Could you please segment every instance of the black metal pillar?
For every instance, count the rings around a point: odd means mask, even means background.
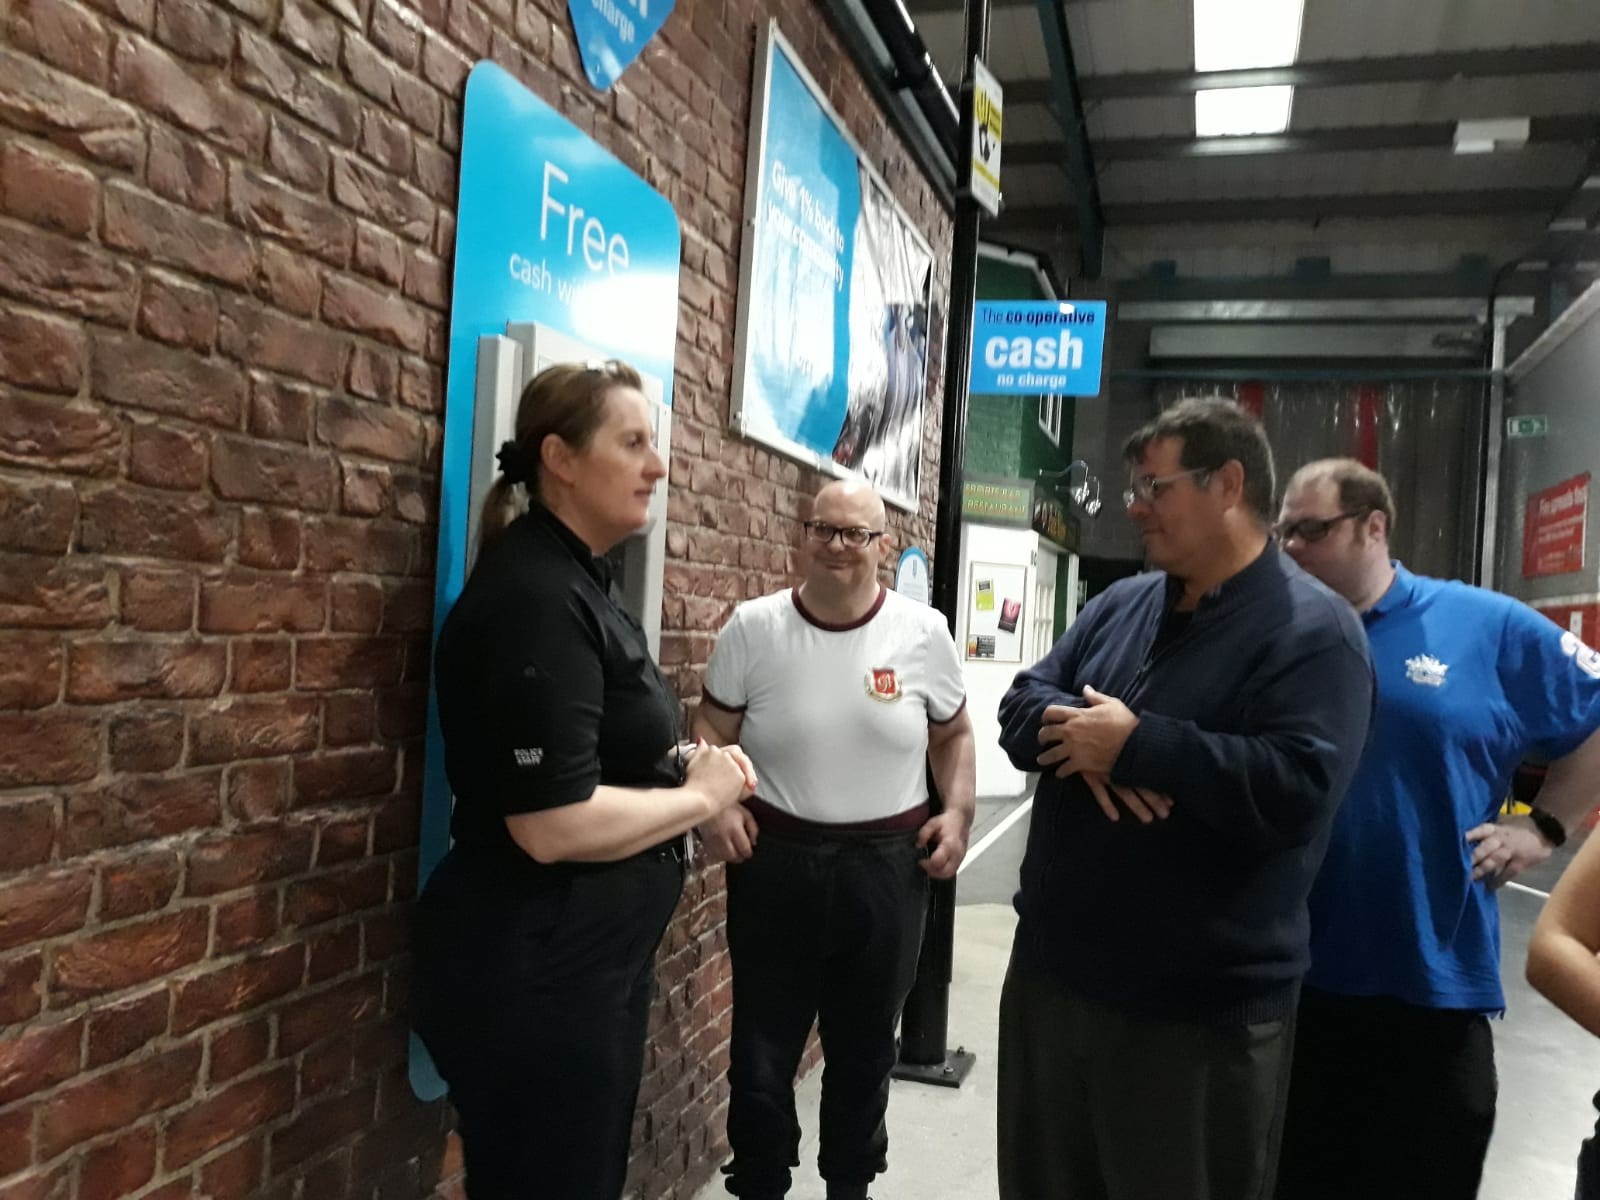
[[[959,599],[961,497],[981,210],[971,194],[971,150],[973,142],[973,60],[988,58],[989,0],[967,0],[965,49],[957,165],[958,175],[946,341],[938,500],[931,598],[955,634]],[[953,954],[955,880],[932,883],[917,978],[902,1013],[900,1054],[894,1077],[958,1088],[975,1060],[962,1047],[951,1053],[947,1047],[948,1006]]]

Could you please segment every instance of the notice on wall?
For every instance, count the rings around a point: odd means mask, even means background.
[[[891,504],[914,511],[919,502],[933,257],[930,248],[858,148],[782,36],[770,24],[758,58],[757,90],[753,107],[736,338],[732,417],[736,431],[830,474],[864,476]]]
[[[971,580],[967,623],[966,658],[1020,663],[1022,657],[1022,624],[1027,571],[1023,565],[974,562],[971,567]]]
[[[1522,574],[1526,578],[1560,575],[1583,570],[1590,474],[1585,473],[1528,496],[1525,509]]]

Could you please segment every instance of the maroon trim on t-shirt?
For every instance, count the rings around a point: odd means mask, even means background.
[[[720,700],[702,686],[702,698],[717,708],[731,714],[744,714],[747,710],[747,706],[733,706]]]
[[[838,823],[809,821],[775,807],[753,795],[744,802],[761,827],[767,827],[779,832],[814,835],[822,834],[885,833],[916,831],[930,818],[931,810],[927,801],[892,816],[867,821]]]
[[[804,606],[798,586],[790,591],[794,605],[802,617],[809,623],[827,632],[846,632],[862,627],[872,620],[882,607],[886,599],[887,589],[880,584],[878,596],[867,612],[859,618],[851,622],[842,624],[833,624],[820,620]]]
[[[967,706],[967,698],[964,696],[960,705],[957,710],[948,717],[942,720],[929,717],[929,723],[935,725],[941,726],[946,725],[958,718]]]

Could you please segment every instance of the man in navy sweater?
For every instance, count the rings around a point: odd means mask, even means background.
[[[998,1119],[1000,1200],[1257,1200],[1271,1194],[1286,1099],[1297,988],[1308,961],[1307,896],[1323,854],[1335,810],[1360,757],[1372,711],[1373,676],[1364,633],[1349,605],[1286,558],[1267,537],[1275,484],[1270,450],[1259,422],[1227,400],[1190,400],[1173,407],[1134,435],[1123,449],[1133,476],[1125,498],[1154,571],[1118,583],[1091,602],[1043,662],[1019,674],[1001,704],[1002,746],[1019,769],[1042,770],[1016,904],[1020,919],[1001,1004]]]

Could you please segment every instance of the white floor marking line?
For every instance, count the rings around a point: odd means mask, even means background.
[[[1540,897],[1544,899],[1549,899],[1550,893],[1536,889],[1532,887],[1518,883],[1514,881],[1510,881],[1504,885],[1506,888],[1513,889]]]

